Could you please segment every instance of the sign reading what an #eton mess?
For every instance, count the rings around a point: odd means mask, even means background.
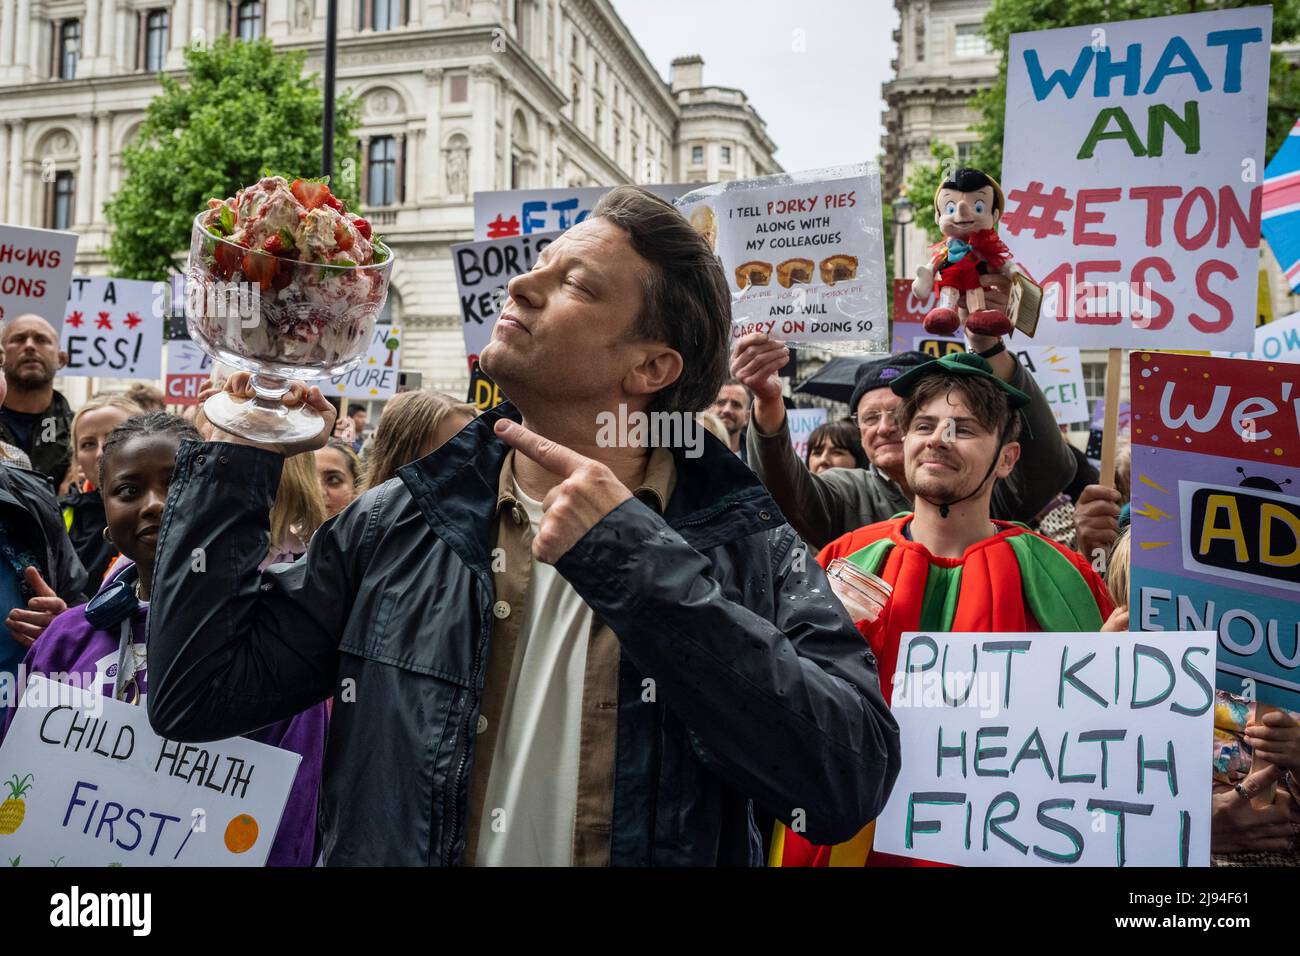
[[[679,208],[719,256],[732,293],[732,338],[763,331],[779,341],[883,352],[889,350],[884,275],[884,248],[878,171],[874,164],[855,165],[724,183],[694,191],[676,201]]]

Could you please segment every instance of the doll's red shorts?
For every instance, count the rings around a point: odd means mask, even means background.
[[[940,271],[936,285],[937,289],[953,288],[962,293],[980,287],[980,275],[978,271],[979,259],[972,250],[956,263],[949,264]]]

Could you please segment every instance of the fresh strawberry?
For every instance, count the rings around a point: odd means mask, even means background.
[[[309,210],[317,208],[326,203],[330,193],[328,185],[321,182],[314,182],[297,179],[291,184],[291,193]]]
[[[279,269],[279,260],[273,256],[259,251],[252,251],[242,257],[241,265],[244,275],[249,280],[257,283],[263,293],[269,288]]]
[[[359,234],[366,240],[370,240],[372,235],[372,228],[370,223],[364,218],[353,216],[351,219],[352,224]]]
[[[285,250],[283,240],[278,233],[267,238],[263,243],[262,249],[272,255],[279,255],[283,254]]]
[[[331,193],[328,192],[323,204],[326,205],[341,213],[344,213],[344,206],[342,202]]]
[[[337,249],[342,250],[350,249],[353,245],[355,240],[352,232],[342,220],[335,223],[335,237]]]
[[[218,242],[214,252],[214,272],[221,280],[229,280],[240,264],[242,253],[241,248],[231,242]]]

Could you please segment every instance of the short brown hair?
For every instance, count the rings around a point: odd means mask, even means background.
[[[911,393],[896,409],[895,416],[900,431],[906,434],[913,419],[926,404],[936,397],[955,391],[961,394],[975,419],[987,430],[1001,436],[1001,445],[1018,439],[1020,427],[1019,416],[1011,409],[1006,393],[992,382],[978,377],[935,374],[922,378]]]
[[[731,296],[722,266],[705,240],[672,205],[646,191],[632,186],[618,186],[604,195],[591,214],[593,218],[606,218],[628,235],[633,249],[652,266],[643,286],[643,303],[632,333],[638,340],[663,341],[683,357],[683,371],[676,381],[653,396],[648,410],[695,412],[706,410],[715,400],[728,371],[731,307]]]

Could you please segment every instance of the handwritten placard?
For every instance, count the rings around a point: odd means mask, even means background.
[[[874,847],[884,852],[963,866],[1208,866],[1209,860],[1214,652],[1214,634],[1183,632],[1143,641],[1144,635],[1095,633],[904,633],[890,706],[900,726],[903,766],[888,803],[875,824]]]
[[[197,404],[198,396],[212,376],[212,358],[192,341],[185,339],[174,339],[166,343],[167,363],[164,389],[167,403],[186,405]]]
[[[264,866],[301,759],[300,755],[239,737],[205,744],[184,744],[163,739],[151,730],[145,708],[106,698],[88,690],[32,676],[0,751],[0,797],[0,860],[12,866]]]
[[[61,348],[68,353],[68,363],[60,374],[72,376],[157,379],[162,377],[162,346],[165,318],[170,294],[167,284],[96,276],[73,276],[61,336]]]
[[[400,326],[377,324],[366,354],[359,363],[345,375],[329,379],[327,383],[322,385],[322,391],[326,394],[372,399],[387,399],[396,394],[400,365],[402,330]]]
[[[76,233],[0,224],[0,322],[26,314],[35,314],[47,320],[57,331],[62,322],[73,272],[78,237]]]
[[[474,192],[474,240],[501,239],[562,231],[586,219],[599,201],[612,187],[599,186],[595,187],[555,188],[520,190],[482,191]],[[699,186],[694,183],[644,185],[639,187],[669,202]]]

